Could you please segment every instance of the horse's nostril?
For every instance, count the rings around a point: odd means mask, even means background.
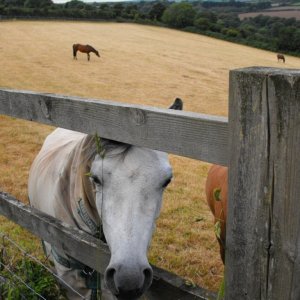
[[[114,281],[114,276],[116,272],[117,271],[113,268],[108,268],[105,273],[105,277],[106,281]]]
[[[150,286],[152,282],[153,274],[152,268],[148,267],[149,268],[145,268],[143,272],[144,276],[144,286],[143,284],[144,289],[146,289]]]
[[[114,268],[108,268],[105,273],[105,279],[107,287],[115,294],[118,294],[119,292],[117,287],[116,286],[114,278],[115,277],[116,269]]]
[[[152,273],[153,273],[151,268],[146,268],[146,270],[145,268],[143,272],[146,279],[147,276],[148,277],[152,277]]]

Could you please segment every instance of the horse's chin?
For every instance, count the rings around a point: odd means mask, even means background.
[[[136,300],[140,298],[143,294],[142,292],[140,295],[129,295],[131,294],[123,295],[115,295],[118,300]]]
[[[136,300],[138,299],[144,294],[145,290],[141,290],[139,291],[127,291],[122,292],[122,291],[115,295],[115,297],[119,300]]]

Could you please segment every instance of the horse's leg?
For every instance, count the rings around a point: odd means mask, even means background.
[[[90,59],[90,55],[91,54],[87,53],[87,58],[89,62]]]

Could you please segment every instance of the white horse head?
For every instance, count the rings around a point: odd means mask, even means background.
[[[155,219],[158,217],[162,201],[163,191],[172,178],[172,170],[166,154],[161,152],[139,147],[107,144],[112,148],[106,152],[105,156],[97,155],[92,163],[91,170],[91,179],[95,187],[96,195],[96,205],[102,224],[105,237],[111,252],[111,259],[105,274],[105,281],[110,290],[120,299],[135,299],[142,295],[152,282],[152,270],[147,259],[147,251],[155,224]]]
[[[93,137],[62,129],[58,129],[48,137],[34,162],[30,172],[29,185],[29,195],[32,205],[47,213],[85,230],[89,230],[78,213],[78,199],[83,200],[91,219],[96,223],[101,221],[104,235],[111,252],[111,260],[105,272],[105,281],[108,288],[118,299],[131,300],[139,298],[149,287],[152,281],[152,269],[147,260],[147,251],[155,225],[155,221],[159,214],[164,190],[171,180],[172,176],[172,170],[166,153],[145,148],[125,144],[103,139],[100,153],[99,144]],[[177,98],[171,108],[176,109],[182,109],[182,102]],[[84,174],[89,173],[89,178]]]

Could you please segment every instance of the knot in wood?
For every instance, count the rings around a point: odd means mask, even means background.
[[[132,108],[131,110],[130,108],[130,114],[131,118],[130,119],[137,125],[141,125],[146,123],[146,117],[145,113],[141,110],[136,108]]]
[[[52,106],[51,102],[49,101],[40,101],[41,110],[43,114],[47,119],[51,119],[51,115],[50,114]]]

